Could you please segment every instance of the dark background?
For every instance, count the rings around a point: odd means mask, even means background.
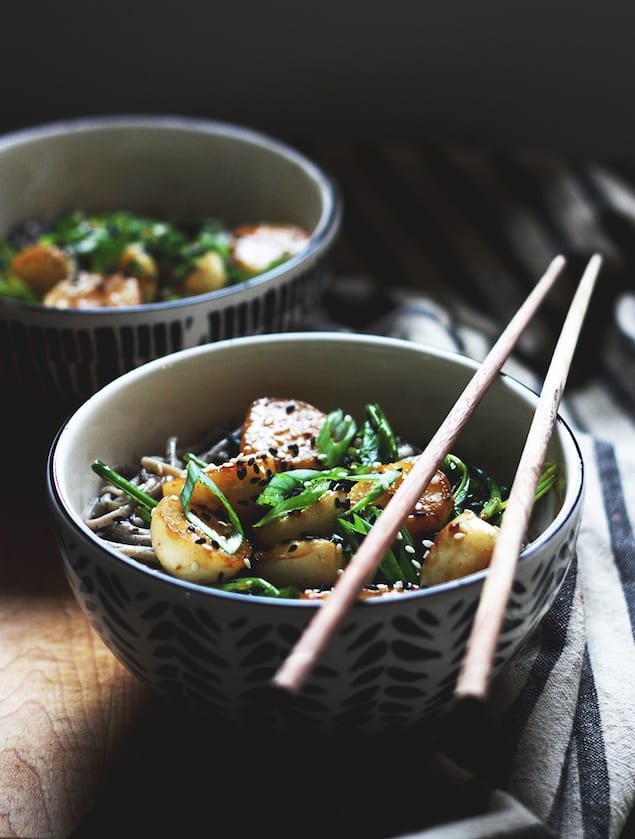
[[[62,118],[105,113],[160,112],[209,117],[246,124],[290,140],[300,137],[423,137],[434,140],[473,140],[490,145],[544,146],[577,154],[631,156],[635,150],[633,4],[611,0],[444,0],[394,0],[390,2],[271,0],[257,3],[171,2],[29,2],[4,2],[0,8],[1,43],[0,48],[0,132]]]

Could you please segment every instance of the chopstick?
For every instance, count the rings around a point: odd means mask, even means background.
[[[566,260],[560,255],[553,259],[546,271],[515,314],[476,371],[417,461],[385,507],[377,524],[372,527],[330,593],[320,606],[273,677],[273,685],[292,693],[298,692],[327,644],[366,582],[371,577],[399,531],[403,522],[432,478],[436,469],[447,453],[480,399],[490,386],[540,304],[565,267]]]
[[[494,654],[500,630],[506,610],[518,560],[527,530],[539,479],[579,335],[602,262],[600,255],[594,254],[587,265],[571,303],[544,379],[542,390],[510,490],[508,501],[468,639],[465,653],[455,688],[455,696],[460,699],[472,698],[481,701],[487,695]]]

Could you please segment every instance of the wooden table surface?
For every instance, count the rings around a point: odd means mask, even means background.
[[[0,837],[62,837],[195,835],[203,823],[212,829],[223,823],[222,836],[244,837],[261,830],[297,837],[393,837],[484,808],[483,792],[451,765],[447,772],[427,742],[405,734],[332,740],[314,735],[284,738],[266,731],[233,731],[215,720],[194,717],[154,696],[120,665],[89,626],[66,581],[50,523],[41,468],[20,471],[21,479],[3,487],[0,533]]]

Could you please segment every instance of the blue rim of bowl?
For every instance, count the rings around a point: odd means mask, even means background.
[[[255,604],[288,608],[319,608],[320,601],[265,597],[224,591],[200,584],[178,579],[159,568],[155,569],[124,555],[110,547],[85,527],[81,527],[63,502],[55,475],[55,457],[59,442],[65,428],[65,423],[57,431],[49,449],[46,468],[46,485],[49,502],[64,518],[81,539],[95,544],[111,557],[142,576],[149,576],[155,580],[169,586],[175,585],[182,590],[214,597],[221,597]],[[522,550],[518,562],[528,562],[546,542],[562,530],[581,503],[585,485],[585,467],[580,446],[570,426],[558,412],[555,423],[563,430],[572,447],[577,468],[575,494],[543,531]],[[459,361],[475,371],[479,363],[464,354],[424,344],[417,344],[403,339],[359,333],[319,332],[307,333],[284,333],[274,337],[280,341],[293,341],[300,337],[306,340],[321,340],[328,339],[364,342],[368,340],[388,346],[410,348],[452,361]],[[394,596],[370,598],[356,602],[353,608],[376,608],[400,602],[404,598],[418,598],[425,599],[453,590],[483,584],[487,574],[486,569],[458,579],[415,591],[406,591]],[[159,366],[172,358],[187,354],[205,353],[209,346],[197,346],[145,363],[142,368]],[[534,390],[510,374],[502,372],[498,375],[517,391],[538,397]],[[257,335],[230,339],[210,345],[216,349],[222,344],[261,342],[268,336]],[[92,399],[116,384],[116,380],[104,386]]]
[[[327,210],[322,217],[306,248],[280,265],[245,281],[215,291],[174,300],[110,309],[65,309],[63,314],[84,319],[93,315],[106,316],[110,313],[120,314],[143,311],[151,312],[186,308],[194,303],[221,300],[241,290],[253,288],[292,276],[303,266],[311,265],[330,250],[341,227],[343,208],[342,194],[338,184],[326,170],[301,152],[281,140],[260,131],[229,122],[166,114],[116,114],[51,122],[0,135],[0,151],[17,143],[26,143],[65,133],[70,129],[74,131],[92,131],[104,128],[137,127],[175,129],[186,128],[202,133],[221,134],[261,146],[295,162],[314,179],[326,201]],[[17,310],[46,310],[42,304],[4,298],[0,298],[0,305]]]

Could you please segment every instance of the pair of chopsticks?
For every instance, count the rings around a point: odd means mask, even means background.
[[[395,539],[403,523],[480,400],[494,381],[528,323],[567,264],[560,254],[554,259],[486,356],[412,468],[384,509],[378,521],[366,536],[329,595],[323,602],[274,676],[273,685],[292,693],[297,693],[366,582],[372,575]],[[455,691],[458,697],[485,698],[493,656],[530,515],[540,474],[578,338],[602,261],[600,254],[594,254],[588,263],[570,306],[554,351],[512,486],[502,525],[482,591]]]

